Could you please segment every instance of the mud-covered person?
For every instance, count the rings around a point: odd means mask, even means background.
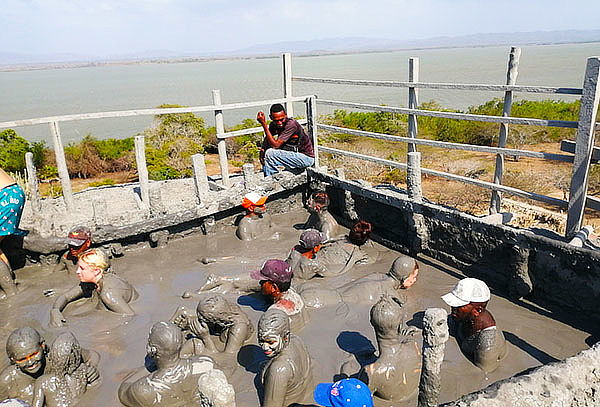
[[[269,176],[277,173],[280,166],[287,170],[301,170],[314,164],[314,153],[312,140],[305,132],[301,125],[295,120],[288,117],[283,105],[279,104],[275,104],[270,107],[270,113],[271,123],[267,125],[265,114],[261,111],[257,113],[257,120],[263,128],[265,135],[260,153],[260,160],[263,165],[263,171],[265,176]]]
[[[311,389],[313,375],[310,357],[302,340],[290,332],[290,322],[288,316],[279,309],[269,309],[261,317],[258,323],[258,339],[259,345],[269,360],[264,366],[260,376],[264,391],[262,407],[281,407],[288,406],[293,403],[301,403]]]
[[[53,272],[62,272],[66,271],[70,274],[75,274],[77,268],[77,264],[80,255],[90,248],[92,241],[92,234],[89,228],[82,226],[76,226],[69,232],[67,237],[68,249],[61,257],[57,265],[53,268]]]
[[[310,279],[316,276],[321,276],[326,275],[328,271],[324,264],[318,261],[317,254],[321,248],[325,239],[324,234],[315,229],[307,229],[301,233],[298,245],[293,248],[285,261],[291,266],[293,273],[295,279],[306,280]]]
[[[10,175],[0,168],[0,288],[7,297],[16,294],[17,288],[10,263],[6,255],[2,250],[2,242],[8,236],[25,236],[27,232],[18,228],[25,203],[25,194],[23,190]]]
[[[246,209],[247,213],[240,221],[236,230],[236,235],[240,240],[248,241],[256,239],[267,234],[271,231],[272,221],[271,216],[266,212],[266,208],[265,204],[268,197],[262,196],[254,192],[252,192],[245,195],[242,201],[242,206]]]
[[[0,375],[0,398],[7,397],[17,398],[32,403],[33,401],[34,387],[36,380],[42,376],[46,369],[48,348],[42,336],[36,329],[29,327],[15,329],[9,336],[6,343],[6,352],[11,364],[3,369]],[[82,349],[83,360],[89,367],[88,373],[90,381],[94,381],[98,374],[97,367],[100,357],[95,351]]]
[[[136,314],[129,304],[139,296],[134,287],[125,280],[111,272],[109,259],[105,252],[100,249],[90,249],[80,255],[77,265],[76,273],[79,278],[80,283],[58,297],[55,301],[50,311],[50,325],[55,327],[63,326],[66,322],[62,312],[69,303],[83,298],[102,303],[108,310],[123,315],[132,316]]]
[[[48,367],[44,375],[37,380],[34,387],[34,396],[33,407],[74,407],[78,405],[79,398],[86,392],[88,387],[100,384],[100,377],[96,368],[85,362],[83,351],[79,343],[72,333],[64,332],[57,337],[51,345],[48,355]]]
[[[325,242],[339,235],[339,225],[333,216],[328,210],[330,201],[327,193],[322,191],[317,191],[312,193],[307,202],[307,210],[311,214],[303,227],[308,229],[313,228],[323,233]]]
[[[248,317],[238,305],[227,300],[221,293],[205,293],[200,296],[195,315],[189,308],[179,307],[169,321],[186,331],[190,331],[194,336],[185,342],[180,353],[185,356],[194,355],[222,353],[229,354],[237,354],[239,350],[254,332],[251,322]]]
[[[473,278],[466,278],[459,281],[450,293],[445,294],[442,298],[451,308],[451,321],[455,323],[450,326],[464,355],[485,372],[491,372],[496,369],[506,354],[506,345],[504,336],[501,330],[497,328],[496,321],[492,315],[486,308],[491,297],[489,288],[483,281]]]
[[[180,328],[171,323],[162,321],[154,324],[151,329],[147,342],[147,354],[154,362],[156,369],[149,373],[145,367],[136,370],[129,374],[121,384],[118,390],[118,396],[121,403],[128,407],[147,407],[162,406],[177,407],[215,405],[233,406],[235,397],[233,389],[222,373],[216,387],[214,382],[210,393],[202,389],[201,380],[205,375],[210,375],[219,371],[214,368],[212,359],[205,356],[184,358],[180,356],[184,338]],[[224,403],[216,404],[217,399]]]

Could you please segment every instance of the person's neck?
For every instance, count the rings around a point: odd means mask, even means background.
[[[169,357],[162,357],[158,359],[155,359],[155,363],[157,367],[157,370],[161,371],[162,370],[167,370],[171,368],[176,366],[180,360],[179,355],[176,354]]]
[[[496,326],[496,322],[490,312],[485,310],[476,316],[474,316],[465,320],[464,323],[465,335],[469,336],[473,335],[489,327]]]
[[[96,290],[99,292],[101,292],[103,287],[104,280],[103,276],[97,283],[96,281]]]
[[[379,351],[379,358],[383,358],[392,357],[398,354],[400,350],[401,341],[400,340],[400,336],[386,337],[385,338],[377,335],[377,340]]]

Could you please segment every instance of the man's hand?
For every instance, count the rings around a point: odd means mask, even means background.
[[[204,321],[201,321],[197,318],[189,318],[188,321],[190,331],[199,338],[202,339],[207,337],[210,336],[210,332],[208,327]]]
[[[93,385],[97,383],[100,378],[100,374],[97,368],[91,364],[87,363],[88,368],[86,372],[87,383],[90,385]]]
[[[260,111],[259,111],[257,115],[257,120],[261,125],[265,126],[266,124],[266,120],[264,112]]]

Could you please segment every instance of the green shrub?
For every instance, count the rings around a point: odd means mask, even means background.
[[[22,172],[25,167],[25,153],[31,150],[29,143],[23,138],[18,135],[14,129],[7,129],[0,132],[0,167],[8,172]]]
[[[108,178],[102,180],[89,183],[88,186],[91,187],[95,187],[106,186],[115,185],[116,182],[112,179]]]
[[[56,178],[58,177],[58,170],[56,166],[50,165],[44,165],[44,166],[38,169],[37,168],[37,173],[38,179],[44,180]]]

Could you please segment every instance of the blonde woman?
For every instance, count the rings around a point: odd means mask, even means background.
[[[103,304],[109,310],[116,313],[132,316],[136,315],[129,303],[136,299],[138,294],[131,284],[110,272],[110,262],[108,257],[101,249],[91,249],[84,252],[79,258],[76,272],[80,280],[79,284],[57,298],[50,311],[50,325],[56,327],[65,325],[66,321],[62,313],[67,304],[82,298],[86,298]]]

